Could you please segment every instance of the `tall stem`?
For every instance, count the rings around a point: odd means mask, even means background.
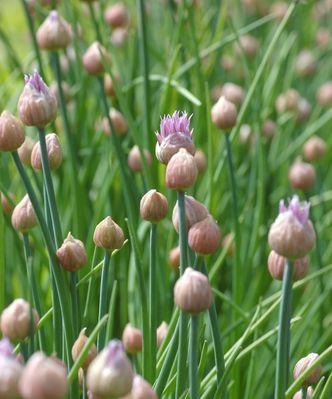
[[[150,361],[151,369],[151,380],[154,381],[156,374],[156,365],[157,343],[157,338],[156,334],[157,326],[157,318],[156,311],[157,307],[156,282],[156,245],[157,225],[152,222],[150,233],[150,254],[149,277],[149,305],[150,327],[150,349],[151,363]]]
[[[199,319],[197,315],[192,315],[190,319],[191,319],[190,329],[191,333],[190,338],[189,361],[189,372],[190,394],[190,399],[199,399],[199,395],[198,372],[198,325]]]
[[[107,298],[107,287],[111,255],[109,250],[105,250],[104,260],[102,269],[100,289],[99,308],[98,321],[100,321],[107,312],[107,307],[108,303]],[[106,332],[104,326],[99,333],[97,344],[98,350],[102,349],[102,348],[105,343]]]
[[[274,399],[283,399],[285,394],[288,383],[290,336],[291,303],[292,289],[292,285],[293,263],[287,260],[284,271],[282,287],[281,300],[279,315],[279,324],[277,348],[277,359],[275,381],[275,394]]]
[[[302,395],[302,399],[307,399],[307,388],[305,387],[303,387],[301,391]]]
[[[176,383],[176,397],[180,398],[184,390],[186,378],[187,345],[187,325],[188,319],[186,315],[181,310],[179,320],[179,335],[178,358],[177,378]],[[185,218],[185,197],[184,192],[178,190],[177,196],[178,200],[179,218],[179,230],[180,252],[180,274],[183,274],[187,266],[187,236]]]

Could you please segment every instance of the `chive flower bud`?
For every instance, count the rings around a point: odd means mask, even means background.
[[[33,331],[32,332],[36,331],[39,320],[39,316],[36,310],[30,308],[30,304],[23,299],[15,299],[8,307],[4,309],[1,315],[0,324],[1,330],[3,335],[12,341],[22,341],[29,336],[32,327]],[[31,322],[31,312],[32,314],[32,320]]]
[[[193,186],[197,178],[198,170],[193,156],[186,149],[182,148],[175,154],[174,154],[168,163],[166,169],[166,186],[171,189],[176,190],[184,190],[189,188]]]
[[[73,346],[71,351],[74,362],[76,361],[83,349],[88,340],[88,338],[86,335],[86,328],[82,329],[78,337]],[[89,351],[87,356],[82,366],[83,369],[87,369],[91,363],[95,358],[97,355],[97,348],[95,344],[93,344]]]
[[[207,165],[207,162],[206,157],[204,153],[201,149],[199,149],[195,152],[194,157],[194,158],[197,168],[199,174],[203,173],[206,169]]]
[[[37,218],[28,194],[26,194],[23,198],[15,207],[13,211],[11,219],[12,225],[14,229],[23,233],[36,226],[37,224]]]
[[[33,139],[28,136],[26,136],[25,140],[22,145],[21,145],[17,151],[20,159],[23,164],[27,166],[31,166],[31,154],[34,147],[36,143]]]
[[[23,125],[20,120],[19,120],[13,115],[8,111],[5,110],[1,113],[0,118],[0,151],[15,151],[23,144],[25,139],[25,135]]]
[[[122,343],[117,340],[112,340],[107,346],[94,360],[90,365],[87,372],[87,386],[94,398],[95,397],[119,397],[127,395],[131,392],[134,375],[132,366],[124,351]]]
[[[236,124],[237,118],[237,110],[235,104],[229,101],[222,95],[217,102],[213,106],[211,110],[211,119],[214,125],[216,125],[219,129],[226,130],[233,128]]]
[[[179,268],[180,264],[180,247],[178,246],[170,250],[169,255],[169,263],[170,267],[174,270],[176,270]]]
[[[143,171],[143,166],[142,155],[138,146],[136,145],[132,147],[133,148],[129,151],[127,163],[131,170],[138,173]],[[151,166],[152,162],[152,157],[150,151],[146,149],[143,149],[143,156],[145,159],[147,166]]]
[[[0,341],[0,371],[1,369],[0,378],[0,398],[5,399],[17,399],[20,397],[18,387],[19,381],[21,377],[23,371],[23,367],[16,359],[13,354],[13,349],[14,349],[7,338],[5,338]]]
[[[164,321],[163,321],[157,329],[157,347],[159,348],[164,340],[168,332],[169,328],[168,324]]]
[[[61,166],[62,160],[62,150],[60,142],[58,137],[54,132],[45,136],[47,152],[50,169],[55,170]],[[42,159],[40,147],[40,143],[38,141],[34,147],[31,154],[31,166],[36,170],[42,170]]]
[[[219,227],[211,215],[201,221],[196,223],[189,229],[188,238],[188,243],[192,250],[197,253],[203,255],[211,254],[215,252],[220,248],[221,238],[221,232]]]
[[[286,263],[286,258],[278,254],[274,251],[271,251],[268,258],[268,269],[271,275],[274,279],[282,281],[283,277],[284,270]],[[297,281],[303,279],[308,273],[310,261],[308,256],[295,260],[293,264],[293,280]]]
[[[142,339],[142,335],[141,331],[137,328],[136,328],[129,323],[125,326],[122,336],[122,341],[125,351],[131,354],[135,354],[142,351],[142,346],[143,344]]]
[[[330,42],[331,37],[330,36],[330,32],[328,28],[322,27],[318,29],[316,33],[316,42],[318,46],[322,49],[326,49],[327,48]]]
[[[239,39],[239,45],[237,42],[235,49],[238,54],[244,53],[249,59],[253,59],[257,53],[259,48],[259,42],[254,36],[247,34],[242,36]]]
[[[73,237],[69,231],[67,238],[63,242],[60,248],[56,251],[56,255],[58,259],[61,266],[65,269],[71,272],[76,271],[81,268],[86,264],[87,260],[87,256],[85,248],[83,242]]]
[[[278,114],[281,114],[287,112],[293,112],[297,111],[298,107],[298,103],[300,98],[299,93],[294,89],[289,89],[285,92],[280,94],[277,98],[275,103],[275,107]]]
[[[295,69],[297,74],[301,77],[306,77],[310,76],[315,72],[317,68],[317,64],[315,58],[313,54],[310,50],[306,49],[305,49],[301,51],[300,52],[297,57],[295,63]]]
[[[310,189],[314,186],[316,179],[316,175],[315,168],[311,164],[304,162],[298,159],[290,166],[288,177],[292,188],[301,190],[306,191]]]
[[[160,131],[156,133],[157,141],[155,150],[157,159],[162,163],[168,164],[173,155],[177,153],[182,148],[186,149],[191,155],[195,155],[195,148],[192,139],[193,130],[190,130],[190,124],[191,116],[188,117],[187,112],[180,113],[179,111],[175,111],[172,116],[168,115],[163,117],[160,124]]]
[[[317,161],[323,158],[326,153],[327,150],[327,146],[325,141],[319,137],[317,136],[312,136],[312,137],[308,139],[305,143],[303,147],[303,151],[305,159],[311,162],[316,161]]]
[[[312,387],[308,387],[307,389],[306,398],[303,398],[302,391],[300,391],[296,392],[294,396],[293,395],[293,399],[312,399],[314,392],[313,388]]]
[[[42,128],[55,120],[57,113],[57,101],[55,96],[49,89],[37,71],[30,75],[25,75],[25,86],[18,102],[18,110],[20,118],[25,125],[30,126],[34,126]]]
[[[120,226],[116,224],[110,216],[108,216],[97,225],[95,229],[93,239],[96,246],[99,247],[110,250],[120,249],[124,242],[124,235],[123,231]]]
[[[116,95],[113,81],[112,77],[108,74],[105,74],[104,79],[104,89],[105,91],[107,96],[111,97],[115,97]]]
[[[133,380],[133,385],[130,394],[120,399],[158,399],[157,395],[149,383],[140,376],[136,374]]]
[[[238,85],[231,82],[226,82],[222,87],[220,92],[220,96],[224,96],[226,100],[231,102],[237,106],[241,105],[244,99],[245,95],[245,93],[242,87]]]
[[[104,18],[106,23],[112,28],[124,27],[127,26],[129,18],[128,17],[127,11],[123,3],[122,2],[118,2],[107,8],[104,14]]]
[[[36,352],[30,358],[23,372],[19,385],[20,393],[23,399],[65,399],[68,391],[68,387],[66,369],[62,362],[58,359],[54,357],[47,357],[41,352]]]
[[[72,37],[71,27],[68,22],[63,19],[58,13],[58,12],[54,10],[49,13],[48,16],[39,28],[36,33],[36,37],[38,45],[41,49],[53,51],[57,50],[64,49],[70,44]]]
[[[185,195],[185,224],[188,231],[194,224],[199,222],[207,217],[209,213],[206,207],[201,203],[191,196]],[[179,232],[179,217],[178,202],[176,202],[173,211],[172,218],[172,222],[174,227],[177,232]]]
[[[300,359],[296,364],[294,368],[293,374],[295,380],[299,378],[312,364],[312,363],[316,361],[319,356],[317,353],[310,353],[305,357]],[[304,381],[302,386],[307,386],[312,385],[318,382],[320,378],[322,371],[322,366],[318,365]]]
[[[104,73],[105,69],[104,65],[105,63],[110,64],[111,60],[109,55],[104,47],[98,42],[93,42],[90,46],[86,51],[83,56],[83,64],[88,74],[93,75],[98,75]]]
[[[288,207],[285,205],[284,200],[280,201],[278,216],[270,228],[268,240],[271,248],[280,255],[290,259],[296,259],[301,258],[308,254],[315,244],[316,237],[314,229],[309,217],[310,204],[306,202],[301,204],[298,197],[294,195],[290,201]]]
[[[158,192],[154,189],[150,189],[142,198],[140,204],[140,215],[142,219],[154,223],[156,223],[162,220],[166,217],[168,210],[168,202],[166,197],[162,194]]]
[[[127,132],[128,128],[128,124],[125,118],[121,112],[114,108],[111,108],[109,112],[109,117],[110,117],[115,134],[119,136],[123,135]],[[103,118],[103,130],[105,135],[109,136],[111,133],[109,125],[109,122],[107,118]]]
[[[1,203],[3,210],[4,213],[11,216],[13,212],[14,208],[14,206],[5,195],[1,192]],[[14,203],[15,199],[14,195],[13,193],[9,193],[9,197]]]
[[[328,81],[318,88],[317,92],[316,93],[316,98],[318,103],[323,106],[331,106],[332,104],[332,81]]]
[[[212,291],[207,277],[203,274],[189,267],[187,267],[184,273],[177,281],[174,287],[174,303],[183,311],[194,315],[206,310],[209,309],[212,303]]]

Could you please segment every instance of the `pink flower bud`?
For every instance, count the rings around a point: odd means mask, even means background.
[[[316,175],[315,168],[310,164],[302,161],[298,159],[290,166],[288,177],[292,188],[301,190],[306,191],[310,189],[314,186],[316,179]]]
[[[297,111],[298,107],[298,103],[300,98],[299,93],[294,89],[289,89],[284,93],[280,94],[277,98],[275,104],[275,106],[277,113],[281,114],[285,112],[293,112]]]
[[[30,309],[30,304],[23,299],[16,299],[6,308],[2,311],[0,323],[1,329],[3,335],[8,338],[12,341],[21,341],[28,337],[30,333],[31,324],[32,324],[33,332],[35,332],[39,321],[39,317],[37,311],[34,309]],[[31,321],[30,315],[32,311],[33,321]]]
[[[310,162],[319,160],[323,158],[326,153],[327,149],[327,146],[324,140],[317,136],[312,136],[311,138],[306,141],[303,147],[303,149],[304,157]]]
[[[169,327],[167,323],[164,320],[157,329],[157,347],[159,348],[162,344],[168,332]]]
[[[178,270],[178,269],[180,265],[180,249],[178,245],[177,247],[173,248],[169,253],[169,263],[170,267],[174,270]]]
[[[207,165],[207,162],[206,157],[204,153],[201,149],[198,149],[195,153],[194,158],[197,168],[199,174],[203,173],[206,169]]]
[[[239,133],[239,141],[241,144],[249,147],[255,143],[256,139],[256,135],[253,131],[250,125],[246,124],[242,124],[244,125],[241,125]]]
[[[316,93],[316,98],[318,103],[323,106],[331,106],[332,104],[332,81],[329,81],[327,82],[321,86],[319,88]]]
[[[30,126],[36,126],[42,128],[55,120],[57,113],[57,101],[55,96],[51,92],[37,71],[32,75],[25,75],[25,86],[18,102],[18,109],[20,118],[25,125]]]
[[[162,194],[153,189],[147,192],[142,198],[140,204],[140,214],[142,219],[152,222],[152,223],[156,223],[162,220],[166,217],[168,210],[168,202],[166,197]]]
[[[13,212],[14,208],[14,205],[11,203],[15,201],[15,197],[13,193],[9,193],[9,198],[13,201],[11,202],[1,191],[1,203],[3,210],[4,213],[11,216]]]
[[[123,231],[120,226],[116,224],[110,216],[108,216],[97,225],[95,229],[93,239],[96,246],[106,249],[112,250],[119,249],[123,246],[124,240],[124,236]]]
[[[138,146],[136,145],[134,146],[133,146],[128,155],[128,164],[129,168],[135,172],[141,172],[143,171],[143,167],[142,156]],[[143,155],[145,158],[147,166],[151,166],[152,162],[152,158],[151,154],[147,149],[143,149]]]
[[[181,148],[186,149],[190,154],[195,155],[195,147],[192,141],[193,130],[190,130],[190,123],[191,115],[189,118],[186,112],[182,112],[181,116],[179,111],[175,111],[172,116],[168,115],[163,117],[160,124],[160,131],[156,133],[157,141],[155,153],[157,158],[161,163],[167,164],[175,153],[176,154]]]
[[[36,36],[38,44],[41,49],[54,51],[55,50],[63,49],[67,47],[71,41],[72,35],[71,28],[69,24],[59,15],[57,11],[53,10],[48,16],[42,24],[37,31]]]
[[[127,395],[131,392],[134,375],[131,364],[124,351],[122,343],[117,340],[113,340],[108,345],[94,360],[90,365],[87,372],[87,386],[94,398],[99,397],[103,398],[108,397],[119,397]]]
[[[229,82],[223,85],[221,91],[221,96],[224,96],[227,101],[231,102],[237,106],[241,105],[244,99],[245,95],[245,93],[242,87],[233,83]]]
[[[287,12],[288,8],[288,4],[284,1],[277,1],[277,2],[272,4],[270,9],[271,13],[275,15],[275,16],[279,22],[283,19]]]
[[[83,328],[85,329],[82,329],[79,335],[72,348],[72,357],[74,361],[75,362],[79,356],[82,351],[88,340],[88,338],[85,333],[87,328]],[[97,349],[96,345],[93,344],[89,351],[87,356],[82,366],[83,369],[87,369],[91,363],[95,358],[97,355]]]
[[[314,229],[309,217],[309,213],[310,203],[305,202],[302,206],[297,196],[294,196],[289,202],[288,208],[282,200],[280,203],[279,210],[279,214],[275,221],[270,228],[268,240],[271,248],[280,255],[290,259],[298,259],[303,257],[308,254],[315,244],[316,237]]]
[[[185,222],[187,231],[196,223],[206,218],[209,214],[209,213],[206,207],[194,198],[190,196],[185,195]],[[179,229],[179,222],[178,205],[178,201],[174,207],[173,211],[172,220],[174,228],[178,233]]]
[[[94,75],[98,75],[103,73],[105,69],[103,64],[110,64],[111,60],[109,55],[104,47],[98,42],[94,42],[86,51],[83,56],[83,63],[84,67],[89,74]]]
[[[29,196],[25,195],[21,201],[15,206],[11,219],[14,229],[23,233],[36,226],[37,224],[37,218],[30,200]]]
[[[132,389],[130,394],[120,399],[158,399],[157,395],[149,383],[142,378],[141,376],[137,375],[136,374],[133,380],[133,384]]]
[[[176,190],[184,190],[189,188],[193,186],[197,178],[198,170],[193,156],[185,149],[181,148],[176,154],[174,154],[168,163],[166,169],[166,186],[171,189]]]
[[[133,327],[129,322],[125,327],[123,331],[122,338],[122,342],[124,347],[126,351],[127,352],[131,354],[135,354],[142,351],[142,335],[141,331],[137,328]]]
[[[62,244],[60,248],[56,251],[56,255],[58,259],[61,266],[65,269],[71,272],[76,271],[81,268],[85,265],[87,261],[87,257],[85,248],[83,242],[79,240],[74,238],[69,232],[67,237]]]
[[[116,95],[114,86],[112,78],[109,74],[105,74],[104,79],[104,88],[107,96],[111,97],[115,97]]]
[[[262,129],[263,135],[268,139],[272,139],[275,135],[277,131],[277,124],[273,121],[271,119],[267,119],[264,123]]]
[[[31,154],[34,147],[36,143],[33,139],[27,136],[26,137],[24,142],[17,151],[20,159],[23,164],[27,166],[31,166]]]
[[[220,129],[226,130],[230,129],[236,125],[237,117],[237,112],[236,107],[233,103],[229,101],[223,96],[212,106],[211,112],[211,118],[213,123]]]
[[[197,314],[210,308],[212,301],[212,291],[207,277],[203,274],[189,267],[188,267],[183,274],[177,281],[174,287],[174,302],[184,312],[192,314]]]
[[[240,54],[243,52],[247,57],[251,59],[254,58],[258,51],[259,47],[259,43],[257,39],[251,35],[247,34],[242,36],[241,36],[239,40],[239,44],[238,45],[237,43],[235,48],[237,53]]]
[[[35,352],[29,360],[25,368],[19,384],[20,393],[23,399],[65,399],[68,391],[68,386],[66,373],[66,369],[61,361],[52,357],[47,357],[41,352]]]
[[[330,40],[330,33],[328,28],[327,28],[322,27],[318,29],[316,35],[316,42],[319,47],[323,49],[324,49],[329,46]]]
[[[307,391],[306,398],[304,398],[305,399],[312,399],[314,391],[312,387],[308,387]],[[302,391],[298,391],[293,397],[293,399],[304,399],[303,398],[302,394]]]
[[[3,111],[0,117],[0,151],[14,151],[18,149],[23,143],[25,139],[25,135],[22,123],[8,111]]]
[[[52,170],[56,170],[61,165],[62,161],[62,149],[58,137],[54,132],[45,136],[49,165]],[[38,141],[34,147],[31,154],[31,166],[36,170],[42,170],[42,159],[40,147],[40,143]]]
[[[123,3],[122,2],[118,2],[107,8],[104,14],[104,17],[106,22],[109,26],[113,28],[122,27],[126,26],[128,23],[128,16],[127,11]]]
[[[192,226],[189,231],[188,236],[188,243],[192,250],[197,253],[203,255],[211,254],[215,252],[220,248],[221,236],[221,232],[219,227],[210,214],[208,217],[197,223]]]
[[[122,47],[125,43],[129,35],[129,32],[127,27],[117,27],[119,28],[115,28],[111,34],[111,43],[116,47]]]
[[[296,71],[299,76],[302,77],[307,77],[311,75],[316,71],[317,67],[316,61],[314,56],[312,52],[307,49],[303,49],[298,55],[296,59],[295,66]]]
[[[301,123],[307,120],[309,117],[311,113],[312,108],[310,103],[309,102],[309,101],[304,98],[300,97],[298,102],[296,114],[296,121],[297,123]]]
[[[64,81],[62,81],[61,84],[62,92],[63,90],[64,99],[67,105],[69,103],[72,97],[71,89],[69,85]],[[59,87],[57,82],[52,82],[50,86],[50,90],[55,97],[56,97],[58,102],[62,101],[60,100]]]
[[[271,251],[268,258],[268,268],[271,275],[274,279],[282,281],[283,279],[283,275],[287,259],[284,257],[278,254],[274,251]],[[293,277],[294,281],[300,280],[305,277],[308,273],[309,267],[309,258],[310,257],[306,256],[295,260],[293,264]]]
[[[225,71],[230,72],[234,69],[235,65],[235,60],[233,56],[227,54],[223,54],[220,61],[221,66],[223,67]],[[217,102],[218,98],[221,96],[217,96],[219,97],[215,99]]]
[[[115,109],[116,108],[111,108],[109,112],[109,114],[115,133],[116,134],[120,136],[125,134],[126,133],[128,129],[128,125],[126,120],[122,114],[122,113]],[[104,134],[108,136],[111,134],[108,118],[103,118],[102,122],[102,126]]]
[[[23,369],[23,366],[17,361],[13,355],[13,348],[8,339],[4,338],[4,339],[0,341],[0,399],[17,399],[20,397],[18,387],[19,381],[21,377]]]
[[[294,372],[293,372],[295,380],[299,378],[312,364],[314,362],[318,359],[319,355],[316,353],[310,353],[310,354],[303,358],[299,360],[296,364],[294,368]],[[317,365],[319,366],[315,367],[311,374],[304,380],[303,385],[304,386],[308,386],[314,384],[318,382],[322,372],[322,365]]]

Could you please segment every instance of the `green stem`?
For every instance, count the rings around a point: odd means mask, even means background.
[[[96,34],[97,39],[100,44],[103,44],[102,36],[99,28],[99,24],[96,17],[94,7],[93,9],[93,5],[90,1],[88,4],[89,10],[92,20],[93,24]]]
[[[302,392],[302,399],[307,399],[307,388],[306,387],[302,387],[301,394]]]
[[[190,319],[192,324],[190,324],[191,328],[189,355],[189,373],[190,395],[190,399],[199,399],[199,394],[198,371],[198,325],[199,319],[197,315],[192,315]]]
[[[274,399],[284,399],[284,397],[288,383],[289,354],[290,338],[290,328],[291,306],[293,264],[288,259],[285,266],[283,278],[281,300],[279,315],[279,324],[277,350],[277,359],[275,381],[275,394]]]
[[[156,374],[157,347],[157,338],[156,334],[157,326],[157,316],[156,312],[157,308],[156,281],[156,245],[157,225],[152,222],[150,233],[150,250],[149,285],[149,305],[150,327],[150,354],[151,360],[150,364],[151,368],[151,380],[154,381]]]
[[[176,397],[180,398],[185,388],[186,374],[187,348],[187,323],[188,319],[185,313],[181,311],[179,321],[179,335],[178,358],[178,363],[176,385]],[[180,274],[183,274],[187,266],[187,235],[185,219],[185,197],[184,192],[178,190],[177,196],[178,200],[179,218],[179,230],[180,252]]]
[[[107,294],[108,286],[107,288],[108,279],[110,264],[110,250],[105,250],[104,260],[102,270],[100,287],[99,308],[98,320],[100,321],[107,312]],[[105,342],[106,332],[104,328],[100,330],[98,338],[97,345],[98,350],[101,350]]]

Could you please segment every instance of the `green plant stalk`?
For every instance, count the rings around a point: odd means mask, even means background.
[[[150,369],[151,380],[154,381],[156,374],[157,352],[157,337],[156,333],[157,327],[157,313],[156,276],[156,248],[157,224],[151,222],[150,235],[150,253],[149,276],[149,306],[150,328],[150,354],[151,362],[150,360],[151,371]]]
[[[199,315],[192,315],[190,318],[190,336],[189,359],[189,383],[190,399],[199,399],[199,392],[198,369],[198,337]]]
[[[0,312],[2,313],[3,310],[5,306],[5,299],[6,295],[5,284],[5,277],[6,273],[5,262],[5,253],[4,249],[5,245],[5,223],[4,214],[2,210],[0,210],[0,235],[2,238],[0,241]]]
[[[302,392],[302,399],[307,399],[307,388],[306,387],[302,387],[301,394]]]
[[[89,11],[90,13],[93,24],[96,34],[97,39],[100,44],[103,44],[103,41],[100,29],[99,28],[99,24],[95,14],[95,11],[92,3],[90,2],[88,2]]]
[[[178,357],[176,387],[176,397],[180,398],[185,388],[186,374],[187,348],[187,323],[188,319],[185,313],[181,311],[179,321],[179,336]],[[187,266],[187,236],[185,218],[185,195],[183,191],[178,191],[177,193],[179,216],[179,224],[180,258],[180,275],[183,274]]]
[[[98,321],[100,321],[107,312],[107,300],[108,282],[109,270],[111,266],[110,261],[111,254],[109,250],[105,249],[104,259],[103,264],[101,277],[100,288],[99,304]],[[106,333],[105,329],[101,329],[98,336],[97,347],[100,352],[105,342]]]
[[[114,319],[116,302],[116,298],[118,290],[118,287],[117,280],[114,280],[113,286],[112,288],[111,297],[110,301],[108,314],[109,316],[107,323],[106,329],[106,333],[105,346],[112,337],[114,324]]]
[[[282,287],[281,301],[279,315],[279,324],[277,348],[276,372],[275,377],[275,392],[274,399],[284,399],[284,397],[288,383],[289,356],[290,336],[291,301],[292,293],[292,283],[293,265],[291,261],[287,260],[284,271]]]
[[[321,394],[320,399],[329,399],[327,398],[331,397],[332,391],[332,372],[331,372],[328,378]]]
[[[93,280],[94,279],[90,278],[86,295],[86,300],[84,310],[83,318],[84,322],[86,322],[86,318],[87,320],[89,306],[92,293],[92,286]],[[90,271],[84,278],[88,276],[87,275],[93,271],[96,257],[97,248],[95,245],[94,250],[91,264]],[[80,282],[78,282],[78,287],[80,284]]]

